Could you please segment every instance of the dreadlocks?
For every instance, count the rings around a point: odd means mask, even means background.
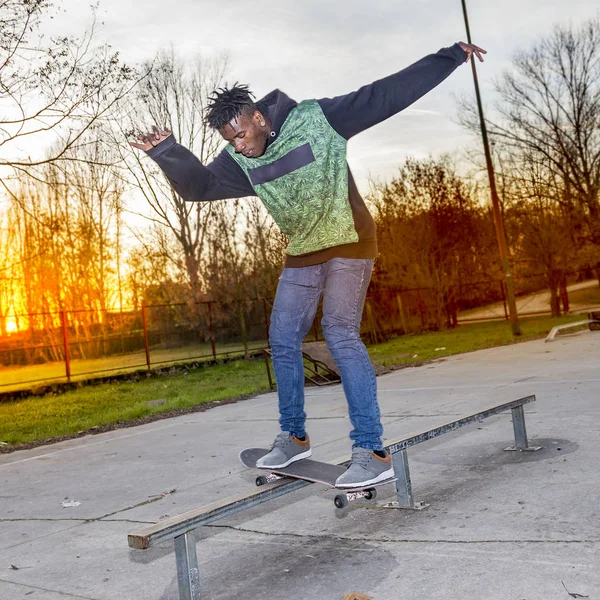
[[[230,88],[220,88],[211,95],[207,109],[206,121],[211,128],[220,130],[243,113],[251,113],[258,109],[252,99],[254,95],[245,84],[238,84],[237,82]]]

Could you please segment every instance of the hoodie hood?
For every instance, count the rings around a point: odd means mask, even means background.
[[[272,129],[267,145],[274,141],[279,134],[281,127],[291,111],[297,106],[297,102],[276,88],[256,103],[259,111],[271,121]]]

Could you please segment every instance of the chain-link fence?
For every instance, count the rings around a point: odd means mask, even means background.
[[[63,311],[21,315],[3,315],[3,329],[7,334],[0,336],[0,393],[55,382],[71,381],[195,361],[214,361],[222,358],[243,357],[259,354],[268,346],[268,326],[272,303],[272,298],[246,298],[226,303],[212,302],[152,305],[114,311]],[[369,289],[360,332],[367,343],[381,343],[391,336],[455,326],[462,323],[508,318],[507,301],[504,282],[493,280],[435,288],[403,289],[399,288]],[[582,312],[600,307],[600,288],[598,280],[586,279],[586,273],[570,273],[562,279],[555,295],[563,312]],[[515,279],[519,316],[549,314],[551,297],[543,275]],[[323,340],[320,309],[307,340]]]

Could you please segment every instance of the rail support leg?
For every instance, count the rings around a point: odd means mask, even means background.
[[[541,446],[529,446],[527,436],[524,409],[523,405],[512,408],[512,419],[515,438],[515,446],[512,446],[505,449],[507,451],[536,451],[541,449]]]
[[[407,451],[404,449],[392,454],[392,459],[396,480],[395,484],[396,488],[397,500],[384,505],[385,508],[401,508],[406,509],[421,510],[429,506],[423,502],[415,502],[413,496],[408,459]]]
[[[200,600],[199,571],[196,552],[196,541],[192,530],[175,538],[175,549],[178,578],[179,594],[180,600]]]

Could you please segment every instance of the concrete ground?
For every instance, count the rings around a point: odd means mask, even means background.
[[[208,600],[284,599],[341,600],[348,592],[364,592],[376,600],[418,599],[437,600],[567,600],[571,597],[600,598],[600,333],[586,331],[550,342],[536,341],[457,356],[423,367],[400,370],[377,379],[386,435],[391,438],[432,426],[492,404],[535,393],[538,401],[525,407],[529,439],[545,448],[537,453],[509,453],[502,450],[513,442],[510,413],[494,417],[408,450],[416,498],[432,505],[424,511],[387,510],[380,506],[392,497],[392,486],[383,487],[375,505],[359,500],[342,513],[333,509],[333,491],[314,485],[197,531],[202,598]],[[127,533],[142,526],[253,487],[254,475],[241,467],[236,456],[243,446],[267,444],[276,432],[276,396],[272,392],[240,403],[137,427],[0,456],[0,599],[176,600],[178,596],[173,543],[167,543],[142,552],[127,548]],[[348,452],[348,423],[342,389],[338,386],[306,390],[315,457],[327,460]]]

